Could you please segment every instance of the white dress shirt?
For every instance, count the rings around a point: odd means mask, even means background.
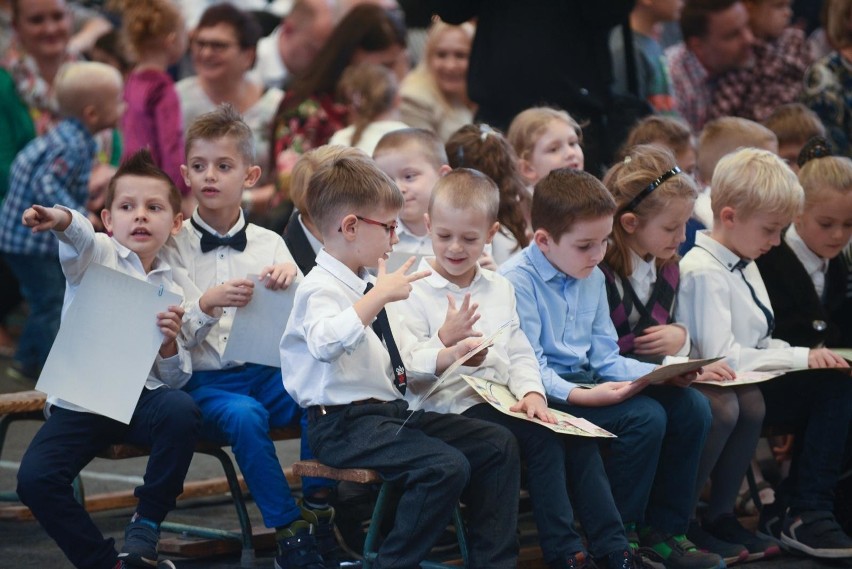
[[[313,234],[304,223],[300,213],[297,218],[305,236],[309,243],[315,255],[319,253],[322,248],[322,242],[318,239]]]
[[[737,255],[709,236],[709,232],[701,231],[696,234],[696,246],[688,252],[680,262],[681,278],[676,314],[676,319],[687,327],[692,339],[692,356],[702,358],[724,356],[735,370],[774,370],[807,368],[809,348],[791,347],[787,342],[769,337],[766,317],[755,301],[743,277],[751,284],[759,301],[771,312],[771,303],[756,263],[750,263],[741,271],[735,267],[740,260]]]
[[[206,290],[230,280],[259,274],[264,267],[285,262],[295,263],[281,236],[273,232],[253,224],[246,225],[247,248],[241,252],[229,247],[220,247],[203,254],[200,245],[201,233],[186,219],[179,234],[169,240],[161,255],[175,267],[174,274],[175,281],[184,289],[186,314],[184,318],[184,328],[189,340],[194,370],[199,371],[226,369],[244,364],[241,362],[222,359],[236,310],[233,306],[216,310],[217,316],[211,316],[200,310],[199,299]],[[238,220],[224,237],[235,235],[246,224],[242,211]],[[216,235],[216,231],[199,217],[197,210],[192,217],[202,227]],[[266,286],[257,281],[254,286]]]
[[[528,393],[535,392],[545,396],[537,358],[529,341],[520,328],[513,286],[506,278],[491,271],[478,268],[470,287],[461,288],[450,282],[433,270],[426,257],[421,262],[418,271],[431,270],[431,275],[412,284],[413,290],[409,298],[398,305],[403,324],[413,333],[419,343],[412,348],[408,364],[409,386],[406,398],[413,401],[431,389],[436,379],[435,368],[438,352],[445,348],[437,334],[444,322],[448,305],[447,295],[451,294],[458,308],[467,292],[471,294],[471,303],[479,304],[480,319],[474,327],[487,337],[507,321],[512,321],[510,327],[501,334],[488,349],[485,361],[477,368],[462,366],[453,376],[446,379],[424,402],[423,408],[439,412],[460,413],[484,400],[461,378],[461,374],[471,375],[505,385],[519,399]]]
[[[62,310],[63,317],[74,299],[84,274],[92,263],[99,264],[170,291],[182,296],[184,291],[172,281],[172,270],[168,263],[159,258],[155,259],[150,272],[146,273],[137,254],[104,233],[95,233],[90,222],[78,212],[62,207],[73,216],[70,225],[63,231],[53,231],[59,242],[59,259],[66,278],[66,288]],[[189,380],[192,371],[190,356],[178,338],[178,354],[164,359],[158,354],[145,382],[146,389],[154,389],[167,385],[173,388],[180,388]],[[47,403],[72,410],[87,412],[87,410],[59,398],[49,397]]]
[[[694,205],[693,217],[702,223],[708,230],[712,229],[714,220],[711,205],[711,189],[709,186],[705,186],[699,193]]]
[[[396,232],[399,242],[393,246],[393,251],[415,255],[425,256],[434,255],[431,237],[428,232],[421,236],[414,235],[402,220],[398,220],[398,226]]]
[[[365,271],[357,275],[323,248],[317,256],[316,265],[304,279],[297,290],[292,311],[280,345],[284,387],[301,407],[320,405],[340,405],[371,398],[386,401],[401,399],[402,395],[393,384],[390,356],[384,344],[370,326],[364,326],[353,307],[364,295],[367,283],[375,280]],[[401,354],[409,351],[414,338],[400,324],[393,303],[386,306],[394,337]]]
[[[820,257],[807,246],[798,233],[794,225],[790,225],[785,234],[785,241],[802,264],[812,281],[818,297],[822,298],[824,292],[826,276],[828,270],[829,260]]]

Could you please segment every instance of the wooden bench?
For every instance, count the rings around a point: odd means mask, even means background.
[[[318,477],[364,484],[382,484],[373,511],[367,535],[365,539],[363,553],[363,569],[371,569],[377,557],[378,543],[381,525],[389,507],[389,495],[392,484],[384,481],[375,470],[355,468],[349,469],[339,469],[326,466],[315,460],[296,461],[292,467],[294,475],[312,477]],[[469,567],[468,551],[464,525],[459,507],[457,504],[453,512],[453,520],[464,567]],[[419,565],[425,569],[445,568],[451,565],[429,561],[424,561]]]
[[[15,421],[26,420],[44,421],[43,410],[47,395],[39,391],[31,390],[18,392],[0,394],[0,455],[1,457],[9,426]],[[0,501],[16,502],[19,498],[14,491],[0,492]]]

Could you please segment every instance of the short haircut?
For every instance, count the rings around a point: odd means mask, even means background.
[[[615,201],[602,182],[589,173],[568,168],[560,168],[551,171],[535,185],[531,211],[531,222],[534,230],[542,229],[548,232],[557,243],[562,236],[571,230],[576,222],[614,215],[617,206]]]
[[[742,147],[751,147],[764,148],[769,145],[777,144],[777,137],[772,131],[760,124],[753,121],[737,117],[723,117],[707,123],[701,133],[698,141],[697,158],[697,175],[706,184],[711,180],[717,164],[722,157]]]
[[[181,212],[182,198],[179,191],[169,175],[156,165],[148,149],[143,148],[131,155],[121,163],[108,185],[105,198],[104,208],[110,210],[114,201],[117,182],[121,178],[127,176],[134,176],[150,178],[161,181],[168,187],[168,200],[174,216]]]
[[[256,164],[256,154],[254,137],[250,128],[244,121],[240,115],[230,103],[226,103],[219,106],[216,110],[200,115],[189,127],[186,132],[185,149],[185,155],[187,159],[193,144],[200,140],[210,141],[228,137],[232,138],[235,142],[242,158],[250,165]]]
[[[348,158],[338,158],[328,161],[320,166],[311,178],[308,187],[306,202],[311,217],[324,236],[336,231],[342,216],[358,211],[385,209],[401,210],[404,204],[403,195],[393,181],[372,161]]]
[[[825,3],[825,21],[824,25],[829,42],[835,50],[839,50],[852,44],[852,29],[850,29],[850,18],[852,18],[852,0],[827,0]]]
[[[640,120],[630,131],[621,153],[621,157],[628,155],[631,148],[637,145],[657,143],[669,148],[672,152],[678,154],[687,150],[692,144],[693,134],[688,124],[682,120],[671,116],[657,115],[651,115]]]
[[[816,113],[801,103],[790,103],[776,107],[770,115],[762,122],[765,126],[775,133],[778,139],[779,146],[787,144],[794,144],[803,145],[814,136],[826,136],[825,127]]]
[[[381,154],[393,151],[397,151],[410,145],[416,146],[419,153],[437,170],[444,165],[448,165],[448,159],[444,144],[440,137],[432,131],[420,128],[406,128],[389,132],[380,139],[373,152],[373,158],[377,158]]]
[[[721,210],[726,207],[733,207],[744,219],[758,213],[763,213],[786,216],[791,220],[802,208],[804,193],[795,173],[775,153],[755,148],[743,148],[722,158],[719,162],[712,178],[711,206],[715,220],[719,221]]]
[[[61,67],[54,82],[55,94],[60,113],[64,116],[82,118],[84,110],[91,105],[99,106],[103,101],[110,87],[117,89],[117,96],[121,92],[123,80],[119,71],[115,68],[106,64],[95,62],[82,61],[67,63]]]
[[[711,15],[728,9],[741,0],[686,0],[686,1],[681,13],[680,26],[683,39],[687,40],[692,37],[703,38],[707,33]]]
[[[292,168],[289,191],[289,196],[294,206],[304,218],[311,218],[310,213],[307,209],[307,196],[310,179],[317,170],[328,161],[343,158],[370,160],[369,156],[360,149],[338,145],[324,145],[308,151],[299,158]],[[322,188],[314,188],[316,192]]]
[[[228,2],[223,2],[209,7],[204,11],[197,25],[196,30],[224,24],[230,27],[234,30],[238,45],[243,50],[256,48],[258,42],[262,36],[262,30],[256,18],[249,13]]]
[[[619,220],[624,213],[632,213],[644,222],[662,212],[675,200],[688,200],[694,202],[698,194],[697,184],[692,177],[686,173],[680,173],[673,175],[658,185],[632,209],[628,209],[630,203],[662,175],[671,171],[677,166],[675,156],[665,146],[654,144],[632,146],[625,158],[611,167],[604,177],[603,183],[612,194],[617,204],[618,208],[612,234],[613,246],[608,248],[605,255],[605,261],[618,275],[624,278],[628,277],[634,272],[626,233]],[[673,257],[665,262],[677,261],[677,257]]]
[[[532,107],[521,112],[512,120],[507,133],[507,138],[520,159],[528,159],[536,143],[552,120],[562,121],[574,129],[578,137],[582,142],[582,130],[580,124],[564,110],[548,107]]]
[[[458,168],[439,179],[434,188],[430,200],[428,209],[430,216],[435,203],[440,200],[455,209],[462,209],[475,208],[485,213],[490,224],[497,221],[500,198],[496,183],[486,175],[476,170],[469,168]]]
[[[799,181],[803,188],[806,207],[822,200],[827,192],[839,192],[845,194],[852,192],[852,159],[845,156],[827,156],[808,160],[799,171]]]

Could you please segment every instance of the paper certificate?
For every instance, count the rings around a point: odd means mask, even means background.
[[[852,348],[828,348],[848,361],[852,361]]]
[[[392,251],[388,256],[388,258],[385,262],[386,272],[390,273],[395,271],[402,267],[405,262],[413,256],[415,260],[408,272],[410,273],[418,268],[421,260],[425,255],[407,253],[405,252],[400,252]]]
[[[721,386],[722,387],[734,387],[767,381],[784,374],[790,370],[785,371],[750,371],[736,372],[736,378],[732,380],[696,380],[696,384]]]
[[[723,359],[723,357],[716,357],[707,359],[691,360],[686,362],[666,365],[658,367],[653,371],[631,382],[629,389],[632,395],[640,391],[649,385],[661,384],[680,375],[699,370],[702,367],[709,364]]]
[[[517,398],[503,385],[487,380],[462,374],[461,376],[479,395],[500,412],[517,418],[537,423],[558,433],[565,434],[592,437],[616,437],[613,434],[595,425],[586,419],[575,417],[569,414],[553,409],[548,409],[559,421],[555,424],[547,423],[537,418],[529,419],[525,413],[510,411],[511,407],[518,403]]]
[[[237,309],[231,330],[223,355],[224,360],[242,361],[275,367],[281,367],[280,352],[280,341],[285,329],[294,301],[295,293],[300,281],[295,281],[284,290],[272,290],[267,288],[257,275],[247,275],[255,284],[251,301],[247,305]]]
[[[180,296],[131,276],[97,264],[91,264],[83,277],[74,299],[64,316],[57,336],[35,389],[128,425],[164,337],[158,328],[156,315],[181,302]]]

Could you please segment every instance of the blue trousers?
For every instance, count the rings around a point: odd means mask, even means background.
[[[375,565],[376,569],[415,569],[425,557],[449,521],[453,509],[460,497],[469,509],[467,528],[470,536],[470,568],[475,569],[514,569],[517,565],[517,498],[519,490],[519,456],[515,438],[506,429],[494,424],[457,415],[417,411],[401,430],[400,426],[409,414],[406,402],[401,400],[396,402],[347,406],[342,410],[310,418],[309,439],[316,456],[325,464],[338,468],[368,468],[377,470],[383,479],[397,483],[402,489],[394,526],[380,547]]]
[[[27,370],[39,371],[43,367],[59,329],[65,288],[65,279],[57,256],[45,256],[10,254],[5,253],[4,260],[18,281],[21,294],[29,306],[29,314],[23,327],[15,358]]]
[[[23,458],[18,473],[17,494],[75,567],[89,569],[111,569],[118,561],[113,538],[105,539],[82,505],[75,500],[72,485],[74,478],[100,452],[111,444],[128,443],[151,448],[143,485],[135,488],[135,495],[139,500],[136,511],[145,517],[160,523],[175,506],[176,498],[183,490],[183,483],[192,458],[200,426],[200,413],[191,398],[182,391],[163,387],[153,390],[144,389],[129,425],[96,414],[72,411],[54,406],[51,415],[35,436]]]
[[[759,384],[766,404],[765,427],[773,427],[796,434],[790,474],[782,485],[781,492],[783,498],[790,507],[798,512],[815,510],[832,511],[834,506],[834,489],[838,481],[847,444],[847,438],[852,420],[852,381],[847,374],[828,370],[803,370],[783,375],[770,381]]]
[[[302,516],[292,496],[273,443],[267,434],[271,428],[301,425],[301,459],[314,459],[307,441],[307,420],[303,411],[284,389],[280,368],[253,364],[246,364],[232,369],[195,372],[184,388],[192,397],[201,410],[203,419],[202,437],[230,445],[248,487],[262,515],[266,526],[272,528],[288,525]],[[333,486],[333,481],[317,478],[303,478],[303,494],[309,497],[321,489]]]
[[[591,552],[594,557],[602,557],[612,552],[626,550],[628,545],[621,517],[615,504],[596,440],[592,438],[562,435],[535,423],[515,418],[500,412],[486,402],[465,410],[464,416],[499,424],[507,428],[517,439],[521,457],[527,465],[528,487],[544,559],[548,565],[585,550],[582,539],[575,529],[571,495],[588,539]]]
[[[691,515],[694,488],[699,460],[711,421],[708,399],[695,389],[669,386],[650,386],[638,395],[619,404],[605,407],[584,407],[551,400],[551,406],[586,419],[611,432],[619,437],[609,441],[611,449],[606,461],[606,468],[615,501],[624,522],[650,526],[669,534],[684,534]]]

